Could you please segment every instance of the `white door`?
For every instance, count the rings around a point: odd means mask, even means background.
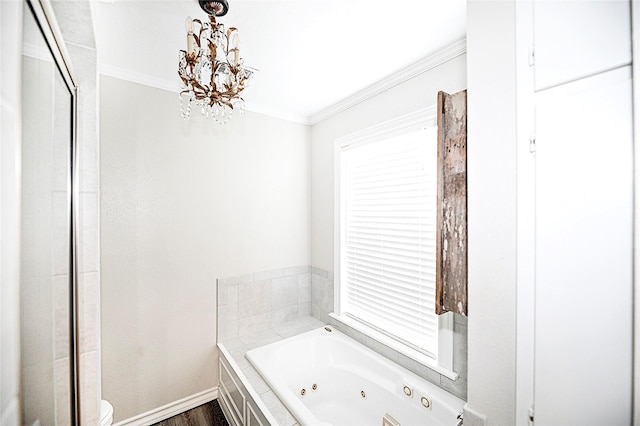
[[[538,94],[536,110],[536,229],[535,370],[534,391],[536,424],[597,425],[630,424],[632,377],[632,181],[631,69],[626,67]]]
[[[534,6],[536,105],[536,151],[535,322],[534,379],[535,425],[631,425],[632,406],[633,244],[633,169],[632,94],[629,1],[595,1],[561,2],[555,6],[549,2],[535,1]]]

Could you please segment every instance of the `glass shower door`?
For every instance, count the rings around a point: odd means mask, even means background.
[[[71,207],[72,188],[71,175],[73,136],[73,92],[65,78],[30,4],[25,2],[22,68],[22,148],[20,297],[21,303],[21,347],[22,425],[75,425],[73,404],[75,388],[74,383],[73,281]]]

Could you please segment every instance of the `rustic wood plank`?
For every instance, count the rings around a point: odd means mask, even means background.
[[[436,312],[439,315],[450,311],[467,316],[467,195],[466,184],[467,180],[466,167],[467,158],[466,113],[466,90],[452,95],[442,92],[438,92],[438,191],[436,239]]]

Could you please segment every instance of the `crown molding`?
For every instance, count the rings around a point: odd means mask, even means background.
[[[111,77],[176,93],[177,94],[182,90],[179,81],[168,80],[152,76],[144,73],[140,73],[126,69],[109,65],[100,66],[100,74]],[[246,102],[245,107],[247,111],[302,124],[307,125],[311,124],[308,117],[289,113],[289,112],[277,110],[250,102]]]
[[[308,116],[302,116],[256,104],[250,102],[246,102],[246,110],[252,112],[306,125],[313,125],[371,98],[436,67],[466,53],[466,39],[462,39],[439,51],[381,80],[333,105]],[[177,94],[181,88],[178,80],[168,80],[110,65],[101,65],[100,74],[124,80],[173,92]]]
[[[245,102],[245,107],[246,111],[260,114],[271,117],[301,124],[306,125],[312,125],[308,116],[298,115],[286,111],[278,110],[262,105],[257,104],[252,102]]]
[[[109,65],[99,65],[99,70],[100,74],[111,77],[161,89],[173,92],[177,94],[181,91],[179,81],[173,81],[155,77],[148,74],[135,72],[131,70]]]
[[[310,116],[309,121],[312,126],[324,120],[390,89],[425,72],[466,53],[466,38],[456,42],[441,50],[420,60],[356,93],[331,106],[324,109]]]

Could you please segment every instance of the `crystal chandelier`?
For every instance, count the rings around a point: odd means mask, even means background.
[[[180,99],[182,116],[185,120],[190,118],[192,106],[200,107],[204,117],[213,117],[215,121],[222,124],[228,122],[234,110],[243,114],[246,106],[241,96],[253,72],[244,67],[240,55],[238,29],[231,27],[225,31],[224,25],[216,22],[216,16],[224,16],[228,9],[227,0],[210,1],[199,0],[201,8],[209,14],[209,23],[187,17],[186,23],[187,37],[187,50],[179,50],[179,75],[183,83]]]

